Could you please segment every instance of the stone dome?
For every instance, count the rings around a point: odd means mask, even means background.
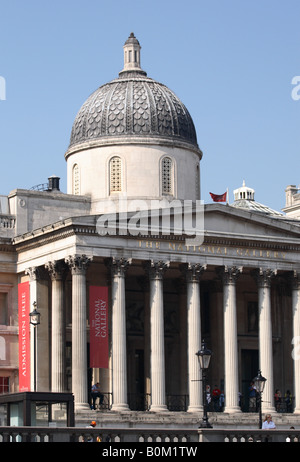
[[[196,133],[193,121],[186,107],[174,93],[164,85],[148,77],[146,73],[140,66],[140,46],[138,41],[132,33],[124,44],[124,69],[119,73],[119,77],[103,85],[90,95],[80,109],[76,117],[72,128],[69,147],[67,155],[80,149],[112,144],[144,143],[161,144],[186,147],[198,153],[201,158],[202,154],[198,146]]]

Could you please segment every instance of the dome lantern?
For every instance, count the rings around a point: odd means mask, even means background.
[[[141,47],[133,32],[131,32],[130,36],[126,41],[123,47],[124,51],[124,66],[123,70],[119,74],[120,76],[126,72],[137,72],[146,76],[146,72],[141,69],[140,62],[140,53]]]

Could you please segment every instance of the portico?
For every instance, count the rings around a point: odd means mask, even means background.
[[[48,306],[50,323],[48,334],[51,351],[40,351],[40,355],[51,357],[49,367],[52,376],[36,378],[40,390],[69,391],[74,392],[76,409],[88,408],[89,388],[87,379],[89,334],[88,305],[88,288],[90,284],[108,286],[110,295],[109,310],[109,369],[97,371],[101,378],[102,390],[112,394],[112,410],[122,412],[130,410],[130,396],[139,393],[150,394],[150,411],[160,413],[168,411],[168,395],[187,395],[188,413],[202,412],[202,399],[200,373],[195,353],[200,349],[202,336],[214,351],[209,378],[211,387],[217,384],[225,390],[225,412],[231,414],[240,413],[239,392],[246,401],[247,381],[251,379],[251,365],[246,369],[243,363],[244,351],[251,351],[252,356],[258,355],[260,368],[267,379],[262,412],[274,412],[274,387],[295,389],[295,412],[299,412],[299,374],[294,342],[298,335],[298,325],[300,290],[298,272],[292,269],[298,266],[298,243],[294,238],[299,230],[290,225],[268,218],[257,220],[255,233],[242,239],[231,232],[230,227],[245,226],[248,211],[240,221],[240,213],[220,204],[206,207],[206,225],[215,224],[215,230],[209,232],[201,245],[187,247],[183,238],[178,239],[173,236],[99,236],[89,217],[74,218],[57,224],[57,230],[38,230],[15,240],[18,257],[18,273],[22,276],[30,268],[39,268],[47,271],[38,271],[47,282],[50,296],[43,300],[46,292],[33,292],[37,302]],[[72,350],[71,389],[59,377],[66,377],[65,338]],[[282,240],[265,234],[273,228],[283,235]],[[134,359],[138,354],[143,358],[142,367],[138,369]],[[225,219],[228,227],[226,237],[221,231]],[[37,288],[39,281],[35,278],[34,283]],[[284,317],[283,325],[278,321]]]

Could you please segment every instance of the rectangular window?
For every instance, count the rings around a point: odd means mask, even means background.
[[[0,377],[0,394],[9,393],[9,377]]]
[[[2,292],[0,292],[0,325],[8,325],[8,293]]]

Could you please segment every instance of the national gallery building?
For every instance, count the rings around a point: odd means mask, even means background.
[[[199,416],[203,409],[201,372],[197,355],[203,340],[213,353],[206,380],[212,390],[216,385],[224,394],[224,414],[239,415],[249,411],[249,386],[259,369],[266,380],[263,396],[263,411],[275,412],[274,390],[280,389],[283,396],[289,389],[293,398],[292,413],[300,413],[300,369],[299,365],[300,317],[300,195],[294,185],[286,188],[286,208],[279,213],[255,201],[254,191],[244,183],[235,191],[233,204],[217,202],[202,204],[200,190],[200,171],[202,152],[198,145],[194,124],[186,107],[169,88],[147,76],[140,63],[140,44],[132,33],[124,44],[124,66],[115,79],[101,86],[84,102],[75,119],[65,157],[67,166],[67,193],[60,192],[59,177],[51,176],[44,187],[29,190],[17,189],[0,198],[0,393],[30,390],[74,393],[76,412],[90,412],[92,383],[99,382],[107,405],[103,412],[115,416],[131,411],[164,414],[174,411]],[[40,314],[40,324],[34,328],[29,315],[35,308]]]

